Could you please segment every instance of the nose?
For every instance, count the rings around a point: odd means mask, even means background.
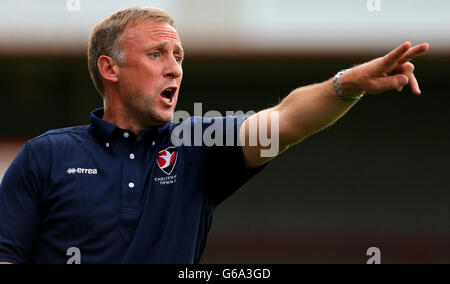
[[[165,76],[174,79],[181,77],[183,73],[181,64],[174,58],[176,57],[172,57],[172,58],[168,60]]]

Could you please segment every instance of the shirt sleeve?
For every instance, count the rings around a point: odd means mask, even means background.
[[[34,242],[40,222],[40,206],[41,194],[43,186],[42,181],[42,174],[39,173],[38,167],[31,150],[31,146],[27,143],[21,150],[12,163],[6,172],[0,185],[0,262],[26,263]]]
[[[204,120],[204,143],[212,135],[215,145],[204,145],[207,147],[206,154],[206,161],[205,170],[206,168],[205,182],[207,187],[210,191],[213,205],[218,205],[232,194],[243,185],[251,178],[258,173],[265,167],[267,163],[255,169],[250,169],[246,166],[242,147],[238,144],[239,138],[239,128],[248,116],[230,116],[213,118]],[[221,138],[216,136],[221,134]],[[212,130],[207,129],[212,128]]]

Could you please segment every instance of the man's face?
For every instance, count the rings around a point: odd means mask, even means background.
[[[148,125],[160,125],[171,120],[176,104],[183,74],[181,65],[183,57],[183,50],[176,31],[173,27],[166,23],[149,20],[144,20],[136,25],[126,28],[123,32],[122,46],[126,55],[126,64],[119,67],[118,84],[120,98],[127,111],[132,113],[134,117]]]

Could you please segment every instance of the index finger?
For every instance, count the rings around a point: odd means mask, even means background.
[[[410,49],[398,60],[398,64],[403,64],[411,60],[415,57],[428,50],[429,48],[429,44],[427,43],[422,43],[422,44],[415,46]]]
[[[406,42],[401,45],[386,55],[384,57],[384,62],[385,66],[389,67],[395,65],[400,58],[410,49],[411,45],[411,43],[410,42]]]

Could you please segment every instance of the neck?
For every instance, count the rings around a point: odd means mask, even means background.
[[[148,126],[141,124],[130,112],[123,104],[119,103],[115,103],[113,99],[110,98],[114,96],[106,96],[104,100],[104,111],[103,120],[115,125],[122,129],[131,130],[136,136],[139,139],[141,135],[148,127]]]

